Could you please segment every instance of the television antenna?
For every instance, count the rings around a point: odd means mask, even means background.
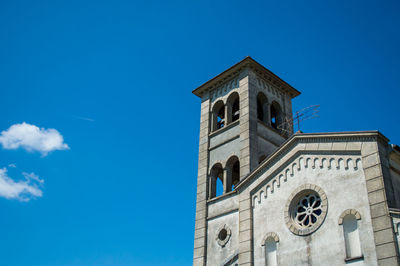
[[[289,132],[286,128],[293,128],[293,126],[297,125],[298,131],[302,132],[301,131],[300,126],[301,122],[318,117],[319,109],[320,105],[316,105],[312,105],[304,108],[296,112],[293,117],[285,117],[285,121],[278,126],[278,129]]]

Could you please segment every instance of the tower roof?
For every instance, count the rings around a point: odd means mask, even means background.
[[[284,81],[272,72],[257,62],[249,56],[248,56],[242,60],[205,83],[191,92],[199,97],[202,97],[202,94],[218,86],[225,81],[236,75],[241,69],[248,67],[268,80],[269,80],[279,88],[290,95],[291,99],[301,94],[300,92]]]

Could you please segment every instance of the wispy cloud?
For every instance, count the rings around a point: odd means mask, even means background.
[[[39,128],[39,127],[24,122],[20,124],[13,124],[10,128],[6,130],[1,132],[0,139],[0,143],[4,149],[15,149],[22,148],[28,151],[37,151],[41,153],[44,157],[50,152],[56,150],[64,150],[69,149],[68,145],[64,143],[63,136],[55,129],[50,128],[50,129]]]
[[[75,118],[82,120],[91,122],[95,122],[95,120],[91,118],[78,116],[75,116]]]
[[[16,168],[16,164],[12,163],[7,166],[11,168]]]
[[[44,180],[39,178],[38,176],[33,173],[22,173],[26,180],[16,181],[9,177],[6,168],[0,168],[0,197],[3,197],[7,199],[16,199],[22,201],[28,201],[36,197],[42,197],[43,193],[40,187],[44,184]]]

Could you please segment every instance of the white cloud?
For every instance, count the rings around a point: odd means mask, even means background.
[[[12,163],[7,166],[11,168],[16,168],[16,164]]]
[[[43,185],[43,180],[33,173],[27,174],[29,173],[23,173],[25,180],[21,181],[15,181],[7,175],[7,168],[0,168],[0,196],[9,199],[16,199],[22,201],[28,201],[35,197],[41,197],[43,193],[39,186]]]
[[[69,149],[68,145],[64,143],[63,137],[57,130],[52,128],[48,129],[40,128],[34,125],[28,124],[24,122],[20,124],[13,124],[10,128],[6,130],[1,132],[0,138],[0,142],[4,149],[17,149],[21,147],[28,151],[36,151],[41,152],[44,157],[50,152],[56,150],[62,150]]]
[[[44,180],[39,178],[39,176],[37,176],[37,175],[33,173],[29,173],[23,172],[22,174],[26,179],[26,180],[30,181],[28,180],[33,180],[41,184],[45,183],[44,182]]]

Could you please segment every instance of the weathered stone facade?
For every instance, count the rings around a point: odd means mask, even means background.
[[[201,112],[194,253],[193,265],[346,265],[399,265],[400,181],[400,148],[388,144],[388,139],[376,131],[307,134],[299,133],[293,134],[293,128],[285,119],[292,116],[291,99],[299,95],[298,91],[252,59],[248,57],[192,92],[202,99]]]

